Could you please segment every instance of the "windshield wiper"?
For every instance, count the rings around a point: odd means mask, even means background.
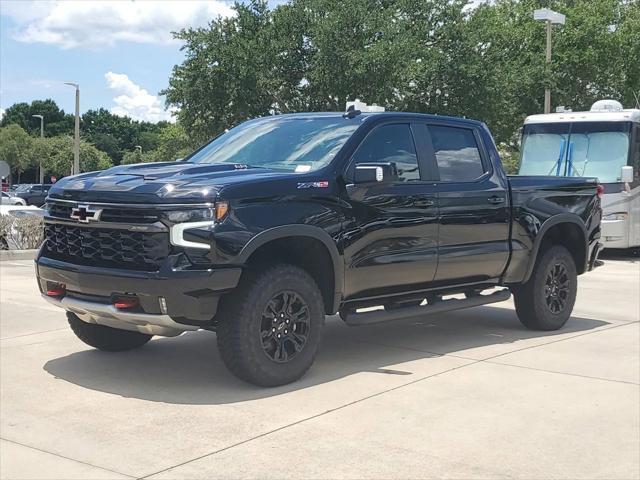
[[[556,176],[560,176],[560,171],[565,150],[566,142],[567,141],[563,139],[561,142],[561,146],[559,156],[557,160],[547,175],[551,175],[555,167],[556,170]]]

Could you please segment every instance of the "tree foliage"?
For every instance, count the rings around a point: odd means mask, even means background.
[[[12,124],[5,127],[0,128],[0,160],[7,162],[11,168],[12,173],[17,174],[19,179],[20,174],[30,167],[32,163],[31,149],[33,140],[23,128],[16,124]]]
[[[124,153],[133,149],[139,144],[145,151],[149,151],[157,147],[159,140],[158,136],[163,127],[168,126],[167,122],[154,123],[135,121],[128,117],[118,116],[103,108],[86,111],[81,117],[80,130],[82,138],[107,154],[113,163],[119,164]],[[74,115],[68,114],[61,110],[52,99],[34,100],[31,104],[25,103],[17,103],[7,108],[0,125],[4,127],[13,124],[18,125],[33,136],[40,136],[40,120],[31,116],[37,114],[44,116],[44,131],[45,137],[53,137],[74,134]]]
[[[357,97],[367,102],[380,104],[392,110],[403,110],[472,117],[484,120],[492,129],[498,142],[515,148],[518,130],[525,116],[542,110],[545,85],[552,88],[552,104],[586,110],[596,98],[612,97],[629,106],[635,105],[634,94],[640,86],[640,2],[623,0],[499,0],[474,4],[461,0],[294,0],[270,10],[264,0],[254,0],[235,5],[236,16],[215,19],[206,27],[181,30],[176,36],[184,42],[185,61],[174,69],[165,92],[168,104],[179,108],[178,119],[195,140],[203,141],[248,118],[292,111],[342,110],[346,101]],[[533,9],[547,7],[567,14],[567,25],[554,28],[553,62],[550,69],[545,63],[545,25],[533,19]]]
[[[120,163],[126,151],[130,151],[140,145],[144,151],[151,150],[157,146],[159,132],[169,123],[161,122],[155,124],[133,120],[131,118],[115,115],[103,108],[95,110],[89,110],[82,115],[81,130],[84,137],[98,148],[106,152],[114,163]]]
[[[45,136],[54,136],[62,134],[73,133],[74,123],[74,116],[66,113],[57,106],[56,102],[51,99],[44,100],[35,100],[30,103],[17,103],[7,108],[3,117],[0,123],[0,127],[4,127],[11,124],[17,124],[26,131],[35,136],[40,136],[40,119],[32,117],[34,115],[43,115],[45,128],[44,130]]]
[[[69,136],[58,136],[49,138],[39,139],[35,139],[31,153],[34,162],[41,158],[46,178],[52,175],[59,177],[65,176],[70,174],[73,161],[73,138]],[[95,146],[81,139],[80,146],[80,168],[81,172],[86,172],[106,169],[112,166],[112,162],[106,153],[97,149]]]
[[[185,156],[194,150],[194,145],[182,126],[178,124],[168,124],[163,127],[157,136],[157,143],[155,149],[148,151],[137,149],[124,153],[123,157],[122,164],[129,164],[147,162],[155,162],[174,161]]]

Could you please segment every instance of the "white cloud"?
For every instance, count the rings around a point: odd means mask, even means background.
[[[128,116],[135,120],[146,121],[156,123],[160,121],[176,121],[172,117],[171,110],[165,110],[163,102],[159,96],[152,95],[146,90],[134,82],[125,74],[109,72],[104,75],[109,88],[114,90],[118,94],[113,100],[116,105],[110,109],[111,113],[120,116]]]
[[[66,49],[73,48],[95,48],[105,46],[112,46],[120,42],[127,42],[165,44],[174,42],[171,33],[185,27],[194,27],[203,26],[218,16],[230,16],[234,13],[227,2],[220,0],[110,1],[99,0],[89,1],[17,1],[3,0],[2,14],[11,18],[16,25],[13,35],[16,40],[31,43],[39,42],[56,45]]]

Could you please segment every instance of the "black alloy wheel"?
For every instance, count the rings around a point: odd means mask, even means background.
[[[557,314],[563,311],[566,307],[569,294],[570,284],[566,265],[562,263],[554,263],[548,272],[545,283],[545,294],[547,306],[552,313]]]
[[[294,358],[305,347],[310,329],[310,314],[308,305],[297,293],[287,290],[273,296],[263,312],[260,327],[260,335],[262,348],[266,355],[272,360],[279,363],[287,362]]]

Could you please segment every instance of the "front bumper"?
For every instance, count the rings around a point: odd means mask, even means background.
[[[50,284],[63,284],[66,288],[66,294],[63,298],[47,297],[48,301],[68,311],[75,313],[84,321],[160,335],[174,335],[182,331],[211,327],[220,297],[226,292],[237,286],[241,273],[241,267],[200,270],[175,270],[156,272],[135,271],[77,265],[40,256],[35,260],[39,287],[44,297]],[[116,296],[135,296],[140,304],[135,312],[118,310],[111,303]]]
[[[629,242],[629,229],[628,220],[603,220],[601,224],[602,234],[603,248],[618,249],[625,249],[630,247]]]
[[[85,322],[107,326],[120,329],[135,331],[151,335],[176,336],[188,330],[196,330],[200,327],[181,324],[173,321],[169,315],[121,311],[108,304],[86,301],[67,296],[60,298],[43,295],[44,299],[52,304],[60,307],[76,315]]]

